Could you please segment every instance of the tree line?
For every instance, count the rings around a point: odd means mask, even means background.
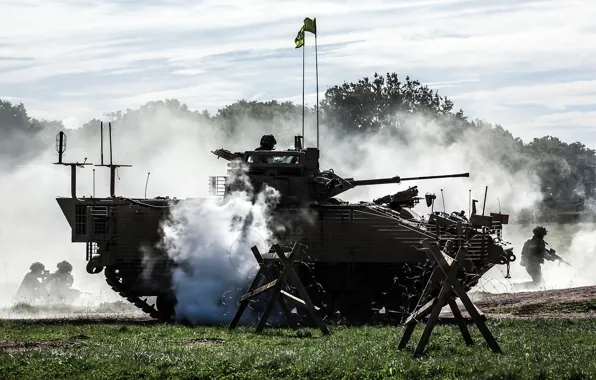
[[[397,73],[388,73],[384,76],[376,73],[372,78],[365,77],[357,81],[333,86],[328,89],[319,105],[322,124],[328,122],[341,134],[362,135],[382,134],[388,138],[406,139],[404,123],[408,115],[415,114],[427,116],[443,127],[447,144],[453,143],[466,133],[478,132],[500,147],[494,154],[494,159],[514,173],[523,166],[528,167],[538,176],[544,198],[538,206],[543,215],[566,209],[579,209],[595,198],[596,162],[595,151],[578,142],[566,143],[553,136],[538,137],[527,143],[515,137],[501,125],[497,125],[481,120],[469,120],[462,109],[456,110],[451,100],[410,77],[400,78]],[[294,135],[285,125],[299,125],[302,115],[302,105],[287,102],[269,101],[265,102],[241,100],[220,109],[213,116],[206,111],[193,111],[175,99],[149,102],[135,110],[118,111],[104,115],[113,121],[133,119],[166,109],[189,120],[218,128],[231,136],[240,132],[244,122],[249,118],[274,126],[273,134]],[[33,159],[40,151],[47,148],[47,141],[65,127],[58,121],[38,120],[29,116],[24,105],[0,100],[0,127],[3,137],[0,141],[0,168],[9,169],[16,163]],[[93,119],[78,129],[76,133],[93,135],[97,133],[98,119]],[[307,107],[308,117],[312,118],[315,111],[313,107]]]

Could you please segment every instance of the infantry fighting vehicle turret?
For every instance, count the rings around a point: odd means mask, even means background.
[[[469,177],[468,173],[462,174],[404,178],[397,177],[367,180],[344,178],[330,170],[320,171],[319,166],[319,151],[316,147],[303,149],[301,137],[296,136],[294,149],[274,151],[275,139],[269,135],[262,138],[260,147],[254,150],[233,153],[224,149],[213,151],[215,155],[232,162],[241,162],[253,188],[258,191],[266,184],[280,191],[280,198],[274,214],[274,222],[286,227],[276,237],[281,245],[299,241],[308,247],[307,269],[299,271],[305,283],[316,281],[316,286],[307,287],[314,301],[325,308],[327,315],[340,313],[349,319],[365,322],[371,318],[374,308],[396,311],[402,317],[415,306],[429,275],[429,264],[420,244],[423,239],[436,240],[444,249],[446,241],[455,237],[460,226],[459,240],[469,245],[465,269],[459,275],[468,290],[475,285],[480,277],[495,264],[506,264],[515,259],[512,246],[501,239],[501,225],[507,222],[507,214],[471,215],[469,222],[461,213],[433,212],[427,220],[410,210],[419,201],[417,186],[371,202],[349,203],[335,197],[355,187],[382,184],[396,184],[405,181],[452,177]],[[184,201],[166,198],[136,199],[117,197],[114,193],[114,171],[120,165],[108,164],[111,170],[111,198],[77,198],[75,192],[76,168],[79,163],[62,163],[65,137],[61,132],[58,137],[59,164],[70,165],[72,169],[72,197],[56,199],[72,229],[72,241],[87,243],[88,273],[100,273],[103,268],[108,284],[128,300],[154,317],[166,319],[172,316],[176,300],[171,289],[171,273],[175,265],[159,247],[161,221],[165,219],[172,204]],[[229,177],[210,177],[212,194],[225,197],[242,186],[242,181],[229,181]],[[145,270],[145,253],[148,246],[154,251],[150,272]],[[155,308],[141,298],[157,296]],[[434,195],[426,194],[427,206],[433,205]],[[452,256],[456,251],[445,250]]]

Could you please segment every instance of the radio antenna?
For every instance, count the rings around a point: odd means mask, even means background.
[[[486,204],[487,194],[488,186],[486,186],[485,189],[484,201],[483,206],[483,211],[482,215],[484,216],[485,212],[485,208]]]
[[[76,168],[79,167],[83,168],[87,165],[94,165],[91,163],[86,163],[87,157],[83,163],[76,162],[72,163],[66,163],[62,161],[62,157],[66,149],[66,135],[62,130],[56,135],[56,150],[58,153],[58,162],[53,164],[60,165],[71,166],[71,195],[73,199],[78,199],[76,195]]]
[[[114,164],[113,161],[112,138],[112,129],[111,122],[108,122],[109,134],[110,164],[104,164],[102,159],[102,163],[99,165],[94,165],[97,166],[110,167],[110,195],[113,199],[115,196],[115,185],[116,169],[120,167],[132,167],[132,165],[118,164]],[[102,134],[102,158],[103,156],[103,132]],[[102,129],[103,131],[103,126]]]
[[[109,138],[110,156],[110,165],[113,165],[112,154],[112,135],[111,122],[109,122]]]
[[[103,159],[103,155],[104,151],[103,146],[103,121],[100,121],[100,141],[101,139],[100,146],[100,153],[101,165],[103,165],[104,164]]]
[[[145,194],[145,199],[147,199],[147,190],[148,182],[150,174],[150,172],[148,172],[147,179],[146,178]]]

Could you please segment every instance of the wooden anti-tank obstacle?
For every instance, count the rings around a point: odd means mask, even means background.
[[[330,334],[330,331],[315,312],[320,309],[315,306],[312,302],[293,267],[293,261],[297,259],[302,252],[303,246],[301,243],[295,243],[288,257],[281,247],[277,244],[272,245],[272,249],[277,255],[283,266],[283,268],[278,279],[273,278],[256,246],[252,246],[251,250],[260,268],[248,290],[240,299],[240,305],[228,329],[234,329],[237,325],[250,300],[260,294],[271,289],[271,296],[267,304],[263,314],[256,329],[257,332],[261,332],[264,328],[275,302],[279,303],[290,327],[296,328],[295,322],[285,301],[284,297],[304,305],[311,316],[323,334]],[[301,298],[295,296],[281,289],[288,280],[292,283],[297,290]],[[270,282],[262,286],[257,289],[258,284],[264,275]]]
[[[462,285],[456,277],[460,264],[464,261],[467,250],[461,243],[454,259],[443,253],[439,248],[437,243],[429,240],[423,240],[422,245],[429,259],[433,263],[434,269],[420,299],[424,301],[429,295],[432,290],[437,288],[437,284],[441,287],[438,297],[432,299],[427,303],[414,311],[404,323],[405,327],[398,349],[405,348],[418,322],[430,314],[424,329],[414,353],[414,357],[422,355],[431,335],[432,331],[436,324],[441,310],[444,306],[449,305],[466,344],[473,345],[473,340],[454,298],[459,297],[474,322],[487,342],[493,352],[500,353],[501,349],[485,323],[486,317],[471,301]],[[452,246],[453,242],[449,241],[447,246]]]

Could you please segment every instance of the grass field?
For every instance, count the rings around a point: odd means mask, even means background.
[[[596,318],[568,319],[498,319],[491,317],[489,327],[503,349],[503,354],[493,354],[474,326],[469,327],[477,344],[467,347],[455,326],[444,325],[436,327],[424,358],[412,359],[413,348],[422,330],[421,325],[417,328],[407,350],[398,351],[396,347],[402,331],[401,327],[373,327],[351,328],[332,326],[332,336],[324,336],[316,329],[290,330],[269,327],[259,336],[249,327],[229,332],[226,327],[196,327],[166,324],[150,321],[109,318],[56,320],[0,320],[0,379],[88,378],[93,379],[167,378],[201,379],[216,378],[285,378],[292,379],[335,378],[350,379],[354,378],[455,379],[584,379],[596,377]]]

